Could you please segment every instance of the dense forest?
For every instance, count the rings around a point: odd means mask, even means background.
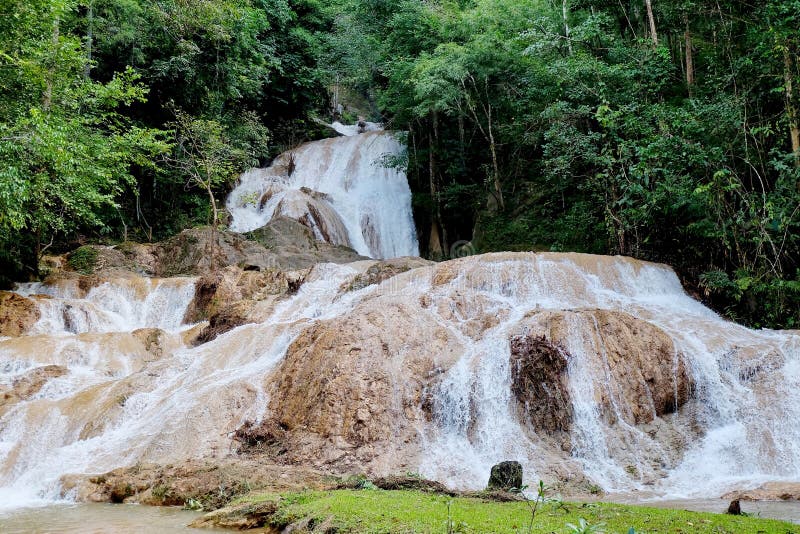
[[[673,264],[690,290],[732,318],[755,326],[799,327],[800,316],[800,0],[768,0],[754,3],[724,0],[261,0],[4,0],[0,14],[0,283],[39,276],[39,258],[89,241],[159,240],[193,225],[206,224],[243,169],[268,163],[278,152],[325,134],[315,119],[329,120],[342,94],[362,103],[354,111],[404,133],[409,150],[407,165],[422,253],[437,260],[459,253],[452,244],[469,240],[476,251],[545,250],[621,254]]]

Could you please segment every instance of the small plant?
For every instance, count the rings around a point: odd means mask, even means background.
[[[197,499],[193,498],[189,498],[185,503],[184,507],[186,510],[197,511],[203,511],[204,507],[201,501]]]
[[[587,488],[588,492],[593,495],[599,495],[603,493],[602,489],[599,485],[595,484],[589,484]]]
[[[533,527],[536,514],[539,506],[545,502],[547,488],[542,480],[540,480],[538,486],[535,498],[533,499],[526,499],[531,513],[527,534],[533,533]],[[524,486],[519,491],[522,492],[528,487]]]
[[[566,526],[569,532],[573,534],[600,534],[604,533],[603,529],[604,525],[602,523],[594,525],[588,523],[584,518],[580,518],[577,525],[569,523],[568,522]]]
[[[82,246],[70,254],[68,261],[69,266],[75,271],[85,275],[93,274],[97,262],[98,256],[97,250],[89,246]]]
[[[251,204],[255,207],[259,200],[259,193],[254,191],[250,193],[244,194],[240,197],[239,202],[239,206],[243,208]]]
[[[453,500],[451,499],[447,501],[447,517],[446,530],[447,534],[455,534],[464,533],[469,531],[468,525],[463,522],[456,522],[452,517],[452,508]]]

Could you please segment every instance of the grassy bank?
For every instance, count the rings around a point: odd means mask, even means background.
[[[218,518],[223,518],[233,526],[237,517],[258,516],[262,526],[270,526],[280,529],[293,523],[303,531],[376,533],[528,533],[532,514],[527,502],[497,502],[465,497],[452,498],[447,496],[413,491],[351,490],[332,491],[282,494],[266,493],[249,495],[235,502],[222,514],[216,512]],[[800,533],[800,526],[773,520],[612,504],[581,504],[549,502],[540,506],[533,521],[532,533],[604,532],[610,534],[634,532],[639,533],[690,533],[739,534]],[[575,525],[578,530],[570,529],[569,524]],[[579,530],[584,521],[585,530]]]

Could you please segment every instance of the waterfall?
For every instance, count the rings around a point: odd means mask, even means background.
[[[264,419],[288,349],[307,329],[322,325],[353,324],[347,335],[358,341],[359,325],[376,319],[382,336],[406,340],[394,350],[368,355],[375,366],[390,365],[395,391],[424,379],[430,418],[412,418],[423,402],[418,398],[352,399],[354,403],[388,402],[403,407],[418,443],[409,442],[409,457],[397,458],[386,443],[373,444],[376,460],[365,466],[391,472],[414,464],[421,474],[461,488],[481,488],[493,463],[511,459],[524,463],[527,484],[536,484],[538,477],[582,480],[600,485],[606,491],[644,491],[665,496],[718,495],[731,488],[800,477],[800,335],[794,332],[756,331],[728,322],[685,294],[674,272],[665,266],[628,259],[570,254],[501,253],[465,258],[417,268],[375,285],[352,284],[376,263],[317,264],[296,293],[281,297],[257,323],[244,325],[196,348],[186,341],[195,326],[182,324],[194,293],[195,279],[111,278],[86,290],[69,280],[54,284],[24,284],[16,292],[30,296],[39,308],[41,318],[25,336],[0,338],[0,463],[0,506],[13,507],[60,499],[63,475],[100,473],[141,462],[174,463],[193,458],[219,458],[231,455],[229,434],[246,421]],[[512,340],[527,337],[554,339],[567,361],[563,389],[569,400],[570,428],[551,432],[537,431],[516,398]],[[462,349],[434,373],[416,377],[403,361],[405,351],[427,359],[436,341],[394,326],[397,310]],[[629,387],[638,380],[639,362],[617,359],[623,346],[638,339],[665,358],[631,400]],[[657,408],[656,389],[665,383],[677,409]],[[692,380],[690,393],[678,381],[683,372]],[[638,420],[632,415],[630,402],[636,402]],[[322,347],[335,354],[337,342]],[[369,305],[378,315],[362,315]]]
[[[237,186],[227,199],[227,207],[232,216],[231,230],[238,232],[249,232],[264,226],[274,217],[282,215],[298,220],[310,228],[318,240],[351,247],[362,255],[375,258],[388,258],[419,255],[419,251],[411,209],[411,194],[405,173],[401,168],[406,151],[394,133],[384,131],[376,124],[368,123],[360,134],[358,126],[346,126],[335,122],[333,126],[342,136],[304,144],[279,156],[268,168],[251,170],[242,175]]]
[[[643,491],[675,497],[708,497],[742,485],[751,486],[767,480],[797,480],[800,476],[800,427],[795,423],[800,415],[800,334],[795,332],[754,331],[722,319],[684,293],[676,274],[668,267],[626,259],[570,255],[485,255],[480,263],[471,258],[456,261],[465,265],[458,278],[434,291],[436,299],[457,301],[465,293],[475,301],[458,322],[486,315],[500,318],[496,326],[483,332],[439,383],[435,403],[435,425],[426,429],[421,474],[460,487],[481,488],[493,463],[514,458],[527,468],[529,485],[556,472],[561,476],[584,476],[611,492]],[[596,336],[598,326],[586,310],[618,310],[661,328],[685,357],[694,381],[693,398],[677,413],[666,415],[645,426],[626,423],[622,408],[611,403],[610,415],[601,413],[598,398],[613,397],[619,385],[611,380],[604,365],[604,345]],[[526,315],[525,328],[547,335],[547,328],[537,330],[535,318],[550,311],[566,314],[561,343],[568,356],[568,379],[573,415],[568,459],[555,454],[547,436],[533,435],[516,413],[510,395],[509,338],[520,331],[520,318]],[[457,328],[452,319],[438,317]]]

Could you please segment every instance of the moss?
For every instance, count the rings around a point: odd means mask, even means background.
[[[90,246],[82,246],[70,254],[68,261],[69,266],[75,271],[85,275],[89,275],[93,273],[97,263],[98,257],[98,251],[94,248]]]
[[[527,532],[530,519],[530,509],[526,502],[492,502],[477,498],[457,497],[415,491],[349,490],[337,490],[325,492],[308,492],[277,495],[273,493],[252,493],[238,500],[233,505],[252,504],[279,499],[279,506],[268,521],[272,527],[281,528],[294,524],[304,523],[319,524],[330,520],[337,532],[380,533],[411,533],[448,532],[448,523],[454,527],[454,531],[469,533],[509,533]],[[559,503],[541,506],[535,517],[533,531],[538,533],[565,532],[567,523],[578,524],[582,517],[590,525],[603,525],[603,531],[608,533],[627,532],[632,528],[637,532],[673,532],[750,534],[763,533],[800,533],[800,526],[784,522],[747,517],[602,503]]]

